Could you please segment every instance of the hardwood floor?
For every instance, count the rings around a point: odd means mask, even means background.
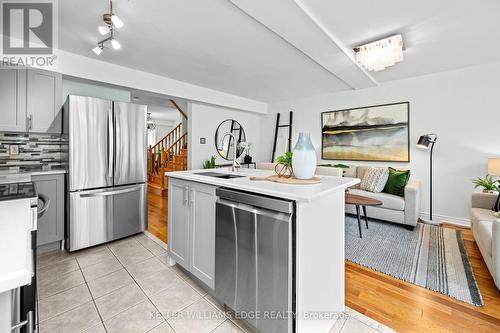
[[[481,308],[461,302],[440,294],[346,261],[346,305],[400,332],[500,332],[500,293],[496,287],[469,229],[459,228],[462,232],[466,247],[485,305]]]
[[[500,332],[500,293],[496,287],[469,229],[460,229],[463,235],[466,247],[485,305],[478,307],[455,300],[449,297],[386,275],[350,262],[346,262],[346,305],[400,332]],[[166,243],[168,238],[167,205],[167,198],[149,192],[148,223],[148,231]],[[449,228],[457,228],[450,225]]]
[[[167,244],[168,236],[168,197],[163,197],[151,191],[148,191],[148,231]]]

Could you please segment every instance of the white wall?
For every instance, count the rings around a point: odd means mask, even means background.
[[[131,102],[131,95],[130,91],[97,85],[74,81],[73,80],[63,79],[62,82],[62,89],[63,103],[69,94],[93,97],[111,100],[127,102]]]
[[[406,101],[410,101],[410,163],[380,163],[346,162],[352,164],[378,164],[411,169],[413,178],[422,181],[422,210],[425,214],[429,209],[429,198],[428,173],[429,167],[428,152],[415,147],[419,136],[428,133],[437,133],[439,137],[434,150],[434,214],[457,223],[468,223],[470,194],[474,189],[470,182],[472,178],[485,175],[487,171],[487,158],[500,155],[500,136],[498,128],[500,121],[500,62],[453,71],[445,72],[387,83],[377,87],[332,94],[325,94],[302,99],[269,105],[270,114],[264,117],[261,124],[263,156],[270,156],[272,148],[274,122],[276,112],[294,111],[294,145],[299,132],[310,132],[319,157],[321,146],[321,112],[356,107]],[[334,164],[337,161],[320,161]]]
[[[63,74],[67,75],[102,82],[142,90],[213,104],[243,110],[260,113],[267,113],[267,104],[262,102],[230,94],[161,76],[125,67],[95,59],[82,56],[61,50],[57,50],[58,59],[57,64],[57,70]]]
[[[175,122],[169,123],[165,122],[163,123],[156,123],[155,132],[156,141],[158,142],[160,140],[174,128],[177,124],[173,123]]]
[[[233,119],[239,122],[245,130],[247,141],[253,144],[250,155],[257,161],[261,159],[260,151],[260,142],[261,132],[260,128],[262,115],[254,113],[230,109],[199,103],[188,103],[188,143],[188,165],[189,169],[197,169],[202,168],[203,162],[208,159],[213,155],[217,157],[217,164],[232,163],[221,158],[218,154],[215,145],[215,133],[217,128],[221,122],[227,119]],[[206,138],[206,144],[200,144],[200,138]],[[244,158],[241,155],[240,159]]]

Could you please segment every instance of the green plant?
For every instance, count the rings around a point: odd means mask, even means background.
[[[206,169],[211,169],[216,168],[216,158],[215,156],[211,156],[211,158],[203,163],[203,168]]]
[[[349,165],[343,164],[337,164],[333,165],[333,167],[345,169],[349,169],[350,167]]]
[[[336,165],[330,164],[321,164],[317,166],[328,167],[332,167],[346,169],[350,168],[350,166],[345,164],[334,164]]]
[[[283,155],[276,158],[276,162],[282,164],[286,165],[287,166],[292,166],[292,159],[293,153],[289,151],[290,152],[287,152]]]
[[[486,176],[484,179],[479,177],[471,181],[475,185],[474,187],[476,188],[481,187],[485,190],[490,191],[499,191],[499,186],[495,184],[498,182],[496,180],[495,182],[491,176]]]

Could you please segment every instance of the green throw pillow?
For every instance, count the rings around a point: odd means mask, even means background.
[[[404,197],[404,190],[409,180],[410,176],[410,170],[397,170],[389,166],[389,176],[386,184],[384,188],[383,192],[399,196]]]

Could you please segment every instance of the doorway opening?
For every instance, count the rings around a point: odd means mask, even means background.
[[[148,139],[147,152],[148,174],[147,178],[148,186],[148,232],[163,242],[168,243],[168,178],[165,172],[187,170],[188,145],[187,124],[187,101],[169,96],[143,91],[132,91],[132,102],[148,105],[147,134]]]

